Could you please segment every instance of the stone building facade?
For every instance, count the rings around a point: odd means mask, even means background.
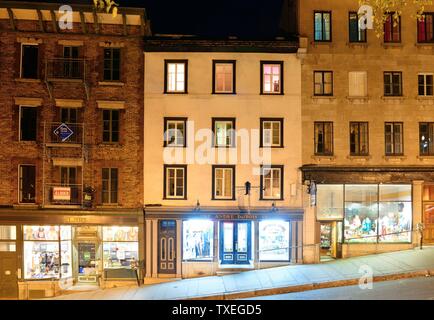
[[[385,23],[384,34],[378,38],[373,30],[365,30],[359,27],[357,12],[360,6],[357,0],[329,1],[299,1],[299,22],[300,46],[303,52],[302,73],[303,181],[312,195],[311,200],[306,206],[305,214],[311,228],[307,235],[309,243],[320,243],[322,257],[344,257],[363,254],[412,248],[419,244],[420,236],[416,230],[418,223],[423,222],[425,226],[424,239],[429,242],[434,241],[432,207],[434,174],[433,140],[434,102],[432,87],[434,67],[433,56],[432,18],[433,6],[425,7],[425,20],[417,22],[411,6],[403,11],[399,24],[395,25],[390,19]]]
[[[72,5],[71,28],[65,28],[62,23],[69,13],[61,11],[58,4],[27,3],[6,1],[0,4],[0,28],[1,32],[0,73],[0,174],[2,178],[0,184],[0,296],[27,298],[49,296],[70,285],[81,284],[108,286],[135,282],[135,274],[123,267],[130,266],[132,260],[143,261],[143,242],[139,235],[143,236],[142,181],[143,127],[143,36],[151,33],[145,10],[137,8],[120,8],[116,19],[112,15],[93,11],[92,5]]]

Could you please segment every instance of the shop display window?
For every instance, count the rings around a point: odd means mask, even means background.
[[[104,269],[123,268],[130,268],[132,260],[138,261],[138,242],[103,242],[103,251]]]
[[[327,185],[317,185],[317,220],[342,220],[344,216],[343,199],[343,185]]]
[[[59,226],[24,226],[24,240],[40,240],[55,241],[59,240]]]
[[[290,244],[289,237],[290,232],[289,231],[290,225],[288,221],[267,220],[265,221],[259,221],[259,259],[263,261],[288,261],[289,259]]]
[[[214,225],[213,221],[203,220],[191,220],[183,222],[183,260],[211,260],[213,256],[213,245],[214,229]]]
[[[109,226],[107,227],[103,227],[103,241],[110,241],[114,242],[119,241],[121,242],[126,241],[138,241],[138,227],[132,227]]]

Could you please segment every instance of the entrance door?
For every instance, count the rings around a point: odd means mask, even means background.
[[[327,222],[321,223],[320,228],[321,228],[320,232],[321,240],[320,238],[321,260],[326,261],[330,259],[341,258],[342,256],[342,221],[334,221],[332,222]]]
[[[6,253],[2,252],[0,255],[0,298],[4,298],[17,299],[18,297],[17,273],[17,258],[15,253]]]
[[[423,237],[424,242],[430,243],[434,243],[434,204],[429,204],[431,205],[425,205],[424,221],[423,221],[425,226],[424,235],[424,239]]]
[[[221,222],[220,227],[220,254],[221,264],[249,264],[251,257],[251,222],[231,222]]]
[[[79,259],[78,268],[78,282],[89,283],[97,283],[96,256],[96,243],[90,242],[78,242],[78,261]]]
[[[159,254],[158,272],[165,274],[176,274],[176,220],[159,220],[159,235],[158,250]]]

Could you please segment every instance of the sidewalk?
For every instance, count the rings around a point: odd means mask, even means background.
[[[126,287],[94,291],[60,296],[55,299],[106,300],[157,300],[180,299],[234,299],[310,290],[314,289],[358,284],[360,277],[365,273],[359,267],[366,265],[372,268],[374,281],[380,281],[421,276],[425,276],[428,270],[434,276],[434,247],[426,247],[422,251],[418,249],[344,259],[320,264],[308,265],[297,265],[244,272],[239,274],[188,279],[167,283],[145,286],[140,288],[134,287]]]

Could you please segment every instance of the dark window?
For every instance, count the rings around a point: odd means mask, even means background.
[[[314,95],[317,96],[332,96],[333,94],[333,72],[329,71],[315,71],[314,74]]]
[[[260,118],[260,147],[283,147],[283,118]]]
[[[119,48],[105,48],[104,51],[104,80],[111,81],[119,81],[120,79],[120,57],[120,53],[121,49]]]
[[[315,155],[333,155],[333,122],[314,122],[315,145]]]
[[[399,122],[385,122],[385,151],[386,155],[403,155],[403,123]]]
[[[420,123],[420,155],[423,155],[434,156],[434,123],[423,122],[425,123]]]
[[[283,94],[283,61],[261,61],[261,89],[260,94]]]
[[[103,110],[103,142],[115,143],[119,142],[119,131],[120,111],[118,110],[113,109],[109,110]]]
[[[331,19],[331,12],[319,11],[315,11],[314,14],[314,40],[317,41],[331,41],[331,34],[332,30]]]
[[[384,23],[384,42],[386,43],[401,42],[401,16],[396,19],[394,17],[394,13],[386,13],[386,19]]]
[[[235,130],[235,118],[212,118],[212,127],[214,136],[213,143],[214,147],[235,147],[235,137],[236,139]]]
[[[369,147],[368,126],[368,122],[350,122],[350,154],[356,156],[361,156],[369,154]]]
[[[164,165],[164,199],[187,199],[187,192],[186,188],[187,184],[187,167],[184,165]]]
[[[359,25],[359,17],[357,12],[350,12],[349,15],[349,41],[352,42],[366,42],[367,36],[367,30],[365,29],[361,29]]]
[[[102,168],[102,203],[109,204],[114,204],[118,203],[118,168]]]
[[[418,77],[418,92],[419,96],[433,96],[433,74],[419,74]]]
[[[384,72],[384,96],[402,96],[402,72]]]
[[[165,74],[164,93],[187,93],[188,81],[188,60],[165,60]]]
[[[423,13],[421,19],[418,20],[418,42],[434,42],[434,13]]]
[[[19,185],[20,189],[19,198],[20,203],[35,203],[35,195],[36,173],[36,167],[32,165],[19,165]]]
[[[213,178],[212,195],[212,200],[235,200],[235,166],[219,166],[217,165],[212,167],[213,172],[212,173]]]
[[[61,108],[60,113],[61,117],[60,122],[70,124],[76,124],[78,121],[78,109],[74,108]]]
[[[26,107],[20,106],[20,141],[36,141],[37,129],[37,107]]]
[[[164,146],[177,147],[186,147],[186,128],[187,118],[164,118]]]
[[[261,165],[260,196],[260,200],[284,200],[283,193],[283,174],[284,166],[273,165],[266,167]]]
[[[79,58],[79,47],[75,46],[64,46],[63,49],[63,58],[64,58],[63,62],[64,74],[63,73],[64,78],[71,79],[76,79],[80,78],[81,74]]]
[[[21,78],[32,79],[38,79],[38,45],[28,45],[22,44],[21,61],[21,75],[20,73]]]
[[[233,60],[213,60],[213,94],[235,94],[236,90],[236,62]]]

